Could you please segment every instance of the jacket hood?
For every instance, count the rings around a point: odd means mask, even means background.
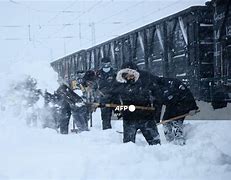
[[[135,82],[139,79],[140,75],[141,74],[137,71],[133,69],[126,68],[124,69],[120,69],[122,70],[118,71],[116,78],[117,82],[122,83],[127,83],[127,80],[122,77],[124,76],[121,76],[125,73],[129,74],[134,75],[135,79]]]

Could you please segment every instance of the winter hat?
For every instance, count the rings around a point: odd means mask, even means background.
[[[104,63],[110,63],[111,62],[110,58],[106,57],[105,57],[101,59],[101,62]]]
[[[128,68],[131,69],[139,71],[139,69],[137,65],[135,63],[131,62],[127,62],[123,64],[121,68],[122,69]]]

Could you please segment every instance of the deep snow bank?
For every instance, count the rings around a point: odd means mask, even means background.
[[[121,121],[114,121],[113,124],[114,129],[105,131],[100,130],[100,125],[99,112],[94,114],[94,127],[90,131],[78,134],[61,135],[50,129],[27,128],[22,126],[18,128],[14,126],[2,126],[0,129],[0,141],[1,147],[0,160],[0,179],[204,179],[230,179],[231,175],[231,134],[229,133],[231,129],[231,122],[227,121],[186,121],[185,129],[187,137],[187,145],[182,147],[171,144],[167,144],[164,140],[161,127],[158,128],[161,134],[162,146],[148,146],[141,134],[137,135],[137,144],[130,143],[122,144],[122,135],[115,132],[116,129],[121,131]]]

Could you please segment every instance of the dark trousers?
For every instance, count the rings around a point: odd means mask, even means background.
[[[174,140],[174,139],[183,138],[183,124],[185,117],[181,118],[171,121],[163,125],[164,130],[164,134],[166,138],[166,140],[170,142]],[[171,118],[176,117],[180,115],[185,114],[185,112],[180,112],[180,110],[173,106],[166,106],[165,112],[163,118],[165,120],[167,120]]]
[[[71,114],[70,112],[66,112],[62,114],[60,118],[60,133],[63,134],[68,134],[68,130],[69,122]]]
[[[137,130],[140,129],[142,133],[149,145],[153,145],[160,144],[160,139],[156,124],[154,120],[138,121],[124,120],[123,122],[123,126],[124,136],[123,141],[124,143],[129,142],[134,142],[135,144],[135,139]]]
[[[68,129],[71,113],[71,109],[68,103],[63,102],[63,103],[60,109],[59,108],[60,117],[59,121],[60,133],[63,134],[68,134]]]
[[[101,114],[102,124],[102,128],[103,130],[110,129],[112,128],[111,124],[112,108],[103,107],[105,108],[101,108]],[[100,96],[100,103],[105,104],[110,103],[108,96],[105,94],[104,96]]]
[[[101,112],[102,126],[103,130],[110,129],[112,128],[111,123],[112,109],[110,108],[101,108]]]
[[[180,118],[180,119],[169,122],[163,125],[164,129],[164,134],[167,141],[170,142],[174,140],[174,139],[183,138],[183,124],[184,118]]]
[[[85,106],[81,106],[83,107],[76,108],[72,110],[73,122],[77,127],[79,131],[87,131],[88,129],[88,120],[87,107]]]

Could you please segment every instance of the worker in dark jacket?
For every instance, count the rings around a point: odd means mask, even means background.
[[[162,92],[162,101],[165,106],[166,104],[165,114],[164,112],[163,120],[165,120],[182,115],[189,113],[190,115],[194,115],[198,109],[194,98],[191,92],[180,80],[172,78],[165,78],[159,77],[161,78],[155,79],[157,80],[156,82],[160,88]],[[165,124],[164,125],[164,133],[167,141],[171,142],[173,140],[175,144],[184,145],[185,143],[185,139],[183,133],[183,122],[185,118],[185,117],[172,121]]]
[[[135,108],[136,106],[149,107],[149,108],[157,106],[160,103],[157,103],[159,95],[158,92],[158,87],[153,83],[149,77],[149,73],[143,71],[139,71],[138,67],[133,63],[128,62],[123,65],[121,70],[117,73],[116,80],[111,90],[111,101],[116,104],[120,103],[124,105],[128,105],[129,109],[125,110],[121,112],[123,119],[123,126],[124,136],[123,141],[124,143],[129,142],[135,142],[135,138],[137,130],[140,129],[149,145],[153,145],[160,144],[160,140],[159,135],[154,117],[156,116],[156,111],[150,110],[146,110]],[[130,109],[131,104],[134,107]]]
[[[55,94],[51,94],[47,92],[45,94],[45,101],[47,101],[52,103],[52,112],[53,120],[56,125],[55,126],[56,128],[60,128],[60,133],[63,134],[68,134],[68,130],[69,122],[71,114],[71,108],[69,104],[65,99],[59,92],[58,90],[53,93]],[[45,125],[44,123],[44,127],[49,127],[47,123],[50,123],[48,122],[47,121]],[[61,84],[60,88],[62,86]]]
[[[160,106],[164,105],[166,106],[165,111],[163,116],[163,120],[167,120],[171,118],[174,118],[181,115],[187,114],[192,115],[196,114],[198,108],[192,93],[191,92],[184,83],[175,78],[171,78],[161,77],[155,76],[148,72],[145,72],[149,74],[149,77],[153,83],[154,84],[159,87],[160,99],[160,105],[156,107],[156,115],[155,119],[157,123],[158,122],[160,121],[161,110]],[[172,142],[172,141],[176,144],[180,145],[184,145],[185,143],[185,139],[183,133],[183,122],[185,118],[186,117],[183,117],[167,123],[163,125],[164,127],[164,132],[166,139],[168,142]]]
[[[82,98],[83,102],[77,103],[74,104],[76,105],[70,105],[70,106],[72,110],[72,114],[74,126],[76,125],[77,129],[78,127],[77,131],[74,129],[72,129],[79,133],[80,132],[84,131],[88,131],[88,111],[89,109],[86,104],[85,104],[87,100],[86,99],[86,92],[82,90],[78,89],[77,89],[73,91]]]
[[[115,72],[113,68],[112,67],[110,59],[106,57],[104,57],[103,59],[102,57],[101,64],[102,66],[100,70],[96,72],[97,80],[97,91],[99,95],[100,104],[101,103],[105,103],[103,104],[110,103],[109,98],[109,91],[115,78]],[[102,126],[103,130],[109,129],[113,127],[111,127],[111,122],[112,110],[111,108],[103,107],[102,109],[101,107],[101,112]]]
[[[56,102],[57,108],[59,116],[59,123],[60,133],[63,134],[68,134],[68,129],[71,113],[71,109],[69,103],[61,96],[57,93],[57,95],[55,92],[56,99],[57,97]]]

